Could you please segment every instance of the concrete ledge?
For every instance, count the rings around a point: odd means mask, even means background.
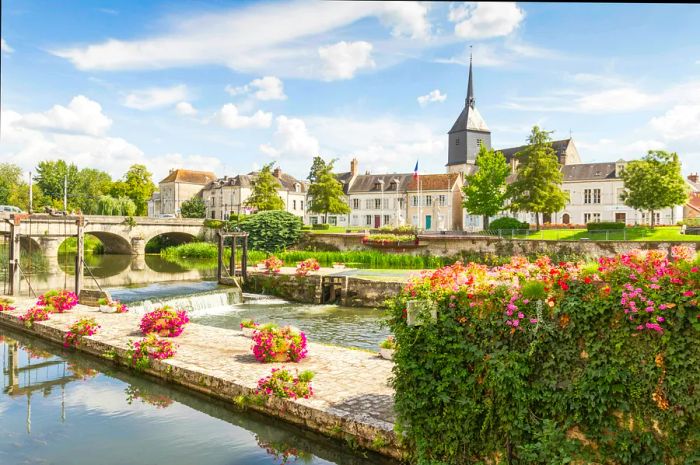
[[[296,400],[268,398],[262,403],[249,403],[246,407],[332,437],[353,441],[359,446],[399,460],[404,455],[393,429],[393,391],[388,385],[392,364],[370,353],[310,343],[308,358],[297,364],[261,364],[254,360],[250,348],[252,343],[239,332],[189,323],[181,336],[173,340],[178,346],[175,358],[152,362],[147,374],[227,402],[237,403],[241,396],[248,396],[252,394],[260,378],[268,375],[273,367],[285,366],[290,369],[311,370],[317,374],[313,382],[315,394],[313,398]],[[83,338],[78,350],[128,366],[127,353],[129,341],[140,339],[137,316],[132,314],[104,314],[81,304],[64,314],[52,314],[51,320],[36,323],[28,329],[18,317],[34,304],[34,299],[15,299],[16,311],[0,313],[0,324],[57,343],[61,344],[69,325],[81,317],[94,317],[102,327],[96,335]]]

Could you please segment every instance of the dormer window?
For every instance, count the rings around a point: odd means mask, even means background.
[[[295,183],[294,187],[295,191],[296,192],[300,192],[300,185],[299,183]]]

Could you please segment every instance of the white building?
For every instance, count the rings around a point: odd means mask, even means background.
[[[152,217],[157,217],[161,215],[172,215],[179,216],[182,203],[196,196],[201,194],[202,189],[209,183],[217,177],[214,173],[205,171],[198,171],[182,169],[171,169],[167,177],[160,181],[159,186],[159,190],[154,193],[148,203],[148,215]]]

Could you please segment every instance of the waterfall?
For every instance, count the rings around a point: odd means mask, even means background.
[[[233,306],[242,302],[242,297],[241,292],[235,289],[220,291],[192,294],[183,296],[176,296],[153,299],[149,299],[129,304],[129,309],[137,314],[142,314],[153,310],[164,305],[168,305],[175,308],[184,309],[194,315],[199,316],[207,314],[220,314],[234,311]]]
[[[243,293],[243,298],[247,305],[282,305],[290,303],[289,301],[269,295],[259,294]]]

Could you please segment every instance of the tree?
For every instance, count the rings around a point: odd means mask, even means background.
[[[89,168],[85,168],[79,171],[77,183],[73,193],[72,204],[79,208],[84,214],[93,214],[97,213],[98,205],[98,199],[103,195],[109,193],[112,187],[112,180],[109,174],[101,170]]]
[[[256,214],[244,217],[238,225],[241,229],[249,234],[249,245],[251,249],[265,251],[271,253],[284,249],[296,243],[301,235],[302,220],[294,214],[284,211],[265,211]]]
[[[506,160],[502,153],[487,149],[482,145],[476,160],[477,171],[473,175],[466,176],[463,191],[465,198],[462,205],[470,214],[483,216],[483,229],[488,231],[489,223],[489,217],[495,215],[501,211],[508,196],[506,184],[506,179],[510,173],[510,169]]]
[[[556,154],[551,144],[550,132],[541,130],[538,126],[534,126],[528,139],[529,145],[522,151],[516,154],[519,163],[516,172],[517,176],[515,181],[510,185],[508,195],[511,201],[510,207],[511,211],[525,211],[535,213],[537,230],[540,230],[540,213],[551,213],[561,210],[566,204],[568,200],[568,194],[561,189],[563,178]]]
[[[313,164],[317,166],[316,173],[312,165],[312,172],[309,177],[311,179],[313,174],[314,180],[309,187],[308,193],[310,200],[308,210],[314,213],[324,214],[324,222],[327,222],[328,213],[337,214],[347,214],[351,211],[344,199],[343,185],[336,178],[332,171],[336,160],[332,160],[326,164],[320,157],[316,157]],[[317,158],[321,161],[317,164]]]
[[[273,175],[271,169],[275,162],[264,165],[258,174],[254,182],[252,192],[248,199],[246,200],[245,205],[254,208],[258,211],[281,210],[285,210],[284,201],[277,192],[280,185],[278,181]]]
[[[43,161],[38,164],[37,169],[37,173],[34,178],[43,193],[51,202],[54,206],[63,208],[64,188],[64,180],[67,179],[68,209],[76,207],[75,201],[77,189],[79,182],[79,171],[75,164],[68,164],[63,160],[55,161]]]
[[[205,218],[206,214],[206,208],[205,204],[203,200],[200,196],[196,196],[182,203],[180,212],[183,218]]]
[[[309,182],[313,184],[313,183],[317,181],[319,174],[326,166],[326,162],[319,156],[315,156],[313,160],[311,168],[310,167],[310,172],[307,178]]]
[[[635,209],[649,211],[651,218],[651,228],[655,226],[655,212],[663,209],[685,204],[688,200],[689,190],[681,173],[681,163],[677,154],[664,151],[658,151],[650,150],[643,159],[629,162],[622,171],[621,177],[624,182],[624,191],[621,196],[625,204]]]
[[[12,204],[10,200],[13,192],[20,186],[23,184],[22,175],[22,171],[20,167],[11,163],[0,163],[0,204],[5,205]]]
[[[143,216],[147,215],[148,209],[148,202],[156,188],[152,180],[152,175],[148,170],[145,165],[139,164],[134,164],[128,169],[123,178],[123,185],[117,185],[112,195],[116,193],[127,196],[133,201],[136,206],[136,215]]]

